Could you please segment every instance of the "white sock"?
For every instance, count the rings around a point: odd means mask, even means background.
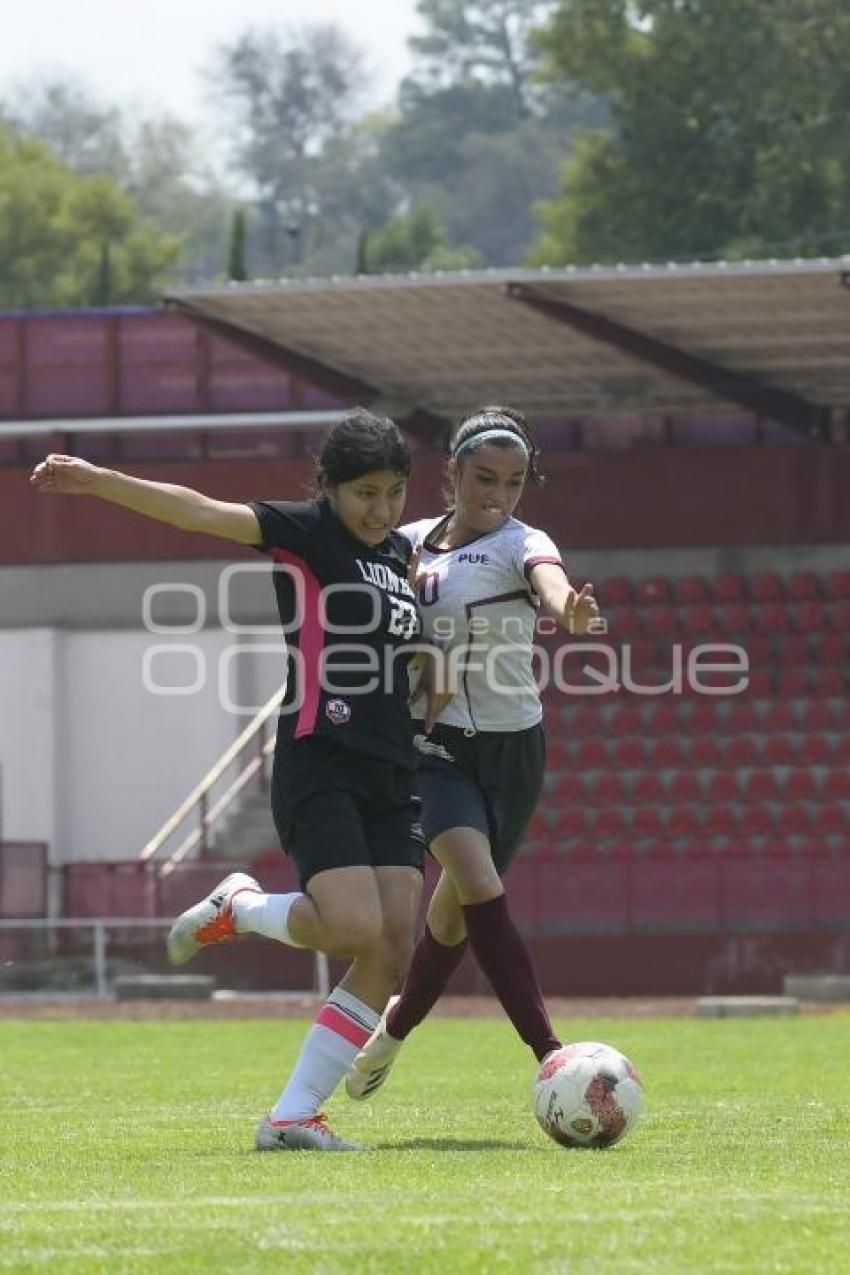
[[[308,1033],[288,1082],[270,1114],[273,1120],[295,1120],[315,1116],[349,1069],[351,1063],[377,1025],[380,1015],[357,998],[337,986],[320,1011]]]
[[[291,908],[299,900],[305,897],[302,893],[276,894],[264,894],[247,888],[237,892],[233,899],[232,908],[237,933],[254,933],[296,947],[300,947],[289,934],[288,919]]]

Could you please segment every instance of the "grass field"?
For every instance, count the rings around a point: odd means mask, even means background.
[[[105,1272],[347,1272],[599,1272],[818,1272],[829,1275],[850,1269],[850,1015],[770,1021],[606,1020],[561,1024],[566,1039],[607,1039],[630,1054],[643,1072],[648,1098],[645,1120],[623,1144],[603,1152],[564,1151],[543,1137],[530,1114],[531,1061],[503,1021],[433,1020],[411,1039],[391,1081],[373,1104],[353,1104],[341,1093],[328,1106],[336,1128],[374,1148],[368,1155],[256,1154],[252,1149],[254,1122],[278,1091],[304,1030],[302,1022],[1,1022],[0,1027],[0,1271]]]

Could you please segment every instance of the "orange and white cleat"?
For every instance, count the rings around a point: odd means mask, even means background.
[[[202,947],[227,942],[237,937],[232,905],[235,895],[244,889],[262,893],[259,883],[245,873],[233,873],[227,877],[207,896],[197,904],[182,913],[173,923],[167,939],[167,953],[170,964],[181,965],[189,961]]]
[[[362,1146],[344,1141],[327,1126],[327,1115],[319,1112],[316,1116],[289,1121],[274,1120],[270,1115],[266,1115],[257,1127],[255,1142],[256,1149],[260,1151],[294,1151],[307,1150],[336,1152],[365,1150]]]

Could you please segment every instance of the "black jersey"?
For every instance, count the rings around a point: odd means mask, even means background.
[[[393,532],[378,547],[369,547],[350,535],[324,499],[302,502],[250,502],[262,531],[262,548],[280,568],[274,574],[277,604],[288,648],[287,683],[277,735],[293,739],[322,735],[346,747],[413,768],[412,724],[407,702],[409,693],[406,649],[419,633],[413,592],[406,579],[411,549],[407,539]]]

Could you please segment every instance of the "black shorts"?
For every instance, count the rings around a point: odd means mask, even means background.
[[[413,774],[406,768],[340,746],[322,737],[280,741],[275,752],[272,786],[272,814],[282,846],[296,864],[303,889],[314,875],[327,869],[356,866],[404,866],[424,871],[424,841],[418,819],[418,802],[413,791]]]
[[[468,735],[460,728],[438,724],[432,731],[420,756],[415,785],[422,802],[421,822],[426,841],[429,845],[442,833],[453,827],[474,827],[489,839],[495,867],[502,876],[518,849],[541,792],[545,766],[545,736],[541,725],[514,732],[484,732]]]

